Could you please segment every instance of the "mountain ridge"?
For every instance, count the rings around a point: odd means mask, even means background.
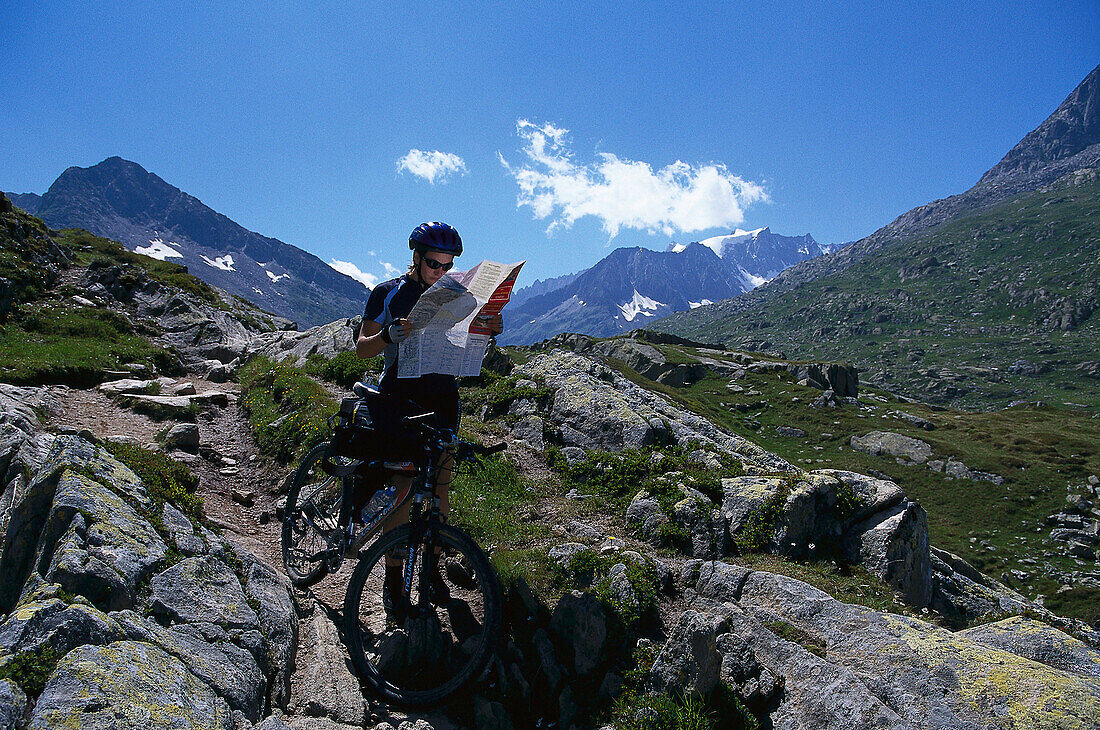
[[[525,296],[507,312],[511,324],[500,342],[510,344],[528,344],[566,331],[595,336],[609,336],[630,330],[648,319],[672,312],[686,310],[749,291],[798,259],[821,255],[823,250],[810,234],[795,237],[776,234],[766,227],[751,231],[740,231],[686,244],[670,243],[665,252],[638,247],[619,248],[585,271],[539,283],[542,291]]]
[[[1073,396],[1073,369],[1100,360],[1089,318],[1098,307],[1094,282],[1097,222],[1090,215],[1100,197],[1096,180],[1100,171],[1099,66],[1077,87],[1048,119],[1026,136],[969,191],[910,210],[877,232],[834,253],[798,264],[750,293],[646,325],[650,329],[690,336],[707,335],[745,348],[780,349],[792,357],[805,357],[831,342],[856,364],[871,369],[871,378],[911,396],[985,407],[1003,405],[1042,393],[1070,402],[1091,402],[1092,396]],[[1056,141],[1059,130],[1068,136],[1065,142]]]
[[[83,228],[94,234],[122,242],[127,248],[160,258],[180,260],[197,277],[308,327],[358,314],[369,291],[363,284],[333,269],[314,255],[285,242],[250,231],[135,163],[116,156],[88,168],[74,166],[65,170],[37,202],[35,214],[53,228]]]
[[[968,190],[909,210],[875,232],[822,257],[802,262],[782,272],[771,281],[743,297],[724,305],[731,311],[754,308],[774,293],[787,290],[798,284],[841,271],[884,247],[939,225],[967,211],[987,209],[1017,194],[1029,192],[1053,183],[1073,170],[1100,166],[1100,111],[1100,64],[1082,80],[1059,107],[1038,127],[1027,135]],[[1058,144],[1052,141],[1058,130],[1069,130],[1074,143]]]

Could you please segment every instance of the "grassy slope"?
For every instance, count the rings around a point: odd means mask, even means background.
[[[40,220],[15,209],[0,215],[0,275],[10,283],[0,299],[6,300],[0,310],[0,381],[18,384],[64,383],[81,386],[100,382],[103,370],[118,369],[127,363],[142,362],[154,365],[160,372],[172,372],[178,365],[178,359],[172,352],[150,341],[160,333],[152,323],[135,323],[108,308],[79,306],[70,297],[81,293],[75,287],[56,284],[61,271],[71,266],[95,268],[120,267],[122,283],[148,279],[179,289],[219,309],[232,310],[241,321],[257,329],[274,329],[272,316],[241,300],[224,300],[211,286],[188,274],[185,267],[130,252],[119,243],[79,230],[50,231]]]
[[[993,577],[1017,568],[1031,574],[1028,582],[1014,586],[1030,596],[1046,595],[1048,608],[1065,614],[1099,618],[1095,602],[1100,592],[1083,588],[1055,595],[1060,585],[1043,565],[1062,571],[1080,570],[1082,566],[1072,557],[1042,554],[1053,547],[1044,542],[1049,532],[1045,517],[1065,506],[1066,486],[1083,484],[1089,474],[1100,474],[1100,418],[1082,410],[1024,406],[993,412],[956,411],[901,401],[887,393],[863,391],[859,404],[817,409],[808,404],[822,392],[797,385],[788,374],[750,374],[739,382],[746,392],[730,392],[725,378],[711,376],[687,388],[672,388],[646,379],[619,363],[621,372],[644,387],[664,393],[687,408],[805,468],[834,468],[887,475],[927,509],[933,544],[956,553]],[[937,458],[955,457],[972,469],[1002,475],[1006,483],[950,479],[924,466],[903,466],[891,457],[876,457],[851,449],[851,436],[885,429],[930,443]],[[937,427],[928,432],[894,415],[897,410],[928,420]],[[777,435],[775,426],[792,426],[806,431],[805,439]],[[1019,562],[1029,556],[1039,561],[1037,566]]]
[[[1066,332],[1048,320],[1076,305],[1097,307],[1100,272],[1100,181],[1021,196],[986,212],[965,217],[857,263],[845,271],[772,295],[765,306],[723,315],[721,305],[678,314],[650,327],[690,338],[724,341],[734,346],[782,351],[790,358],[846,360],[868,370],[874,381],[896,392],[966,407],[996,407],[1021,399],[1100,406],[1100,381],[1081,377],[1073,368],[1081,362],[1100,360],[1100,315],[1084,318]],[[1019,360],[1038,369],[1040,373],[1012,372]]]

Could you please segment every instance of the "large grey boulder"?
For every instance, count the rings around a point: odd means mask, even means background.
[[[297,668],[292,677],[291,696],[288,709],[292,714],[324,719],[331,722],[362,726],[366,717],[366,707],[357,679],[352,673],[336,628],[322,605],[312,598],[304,607],[306,612],[301,618]]]
[[[851,528],[845,540],[845,550],[850,561],[861,563],[873,574],[902,594],[907,604],[919,608],[929,605],[932,599],[932,566],[928,530],[927,513],[919,504],[905,500],[889,510],[878,513]]]
[[[701,596],[720,602],[736,602],[739,598],[740,594],[745,582],[752,570],[718,561],[712,561],[701,564],[695,587],[696,592]]]
[[[671,440],[681,444],[695,439],[719,452],[733,454],[751,469],[777,471],[794,471],[788,463],[745,439],[725,432],[703,417],[677,407],[662,395],[641,388],[591,357],[561,350],[539,354],[513,371],[513,376],[535,380],[551,389],[553,393],[547,417],[562,434],[570,434],[561,441],[567,445],[613,451]]]
[[[165,628],[130,611],[123,611],[111,615],[125,629],[128,639],[154,644],[182,662],[189,671],[209,686],[230,705],[231,709],[240,711],[252,722],[258,721],[262,708],[265,680],[254,656],[247,650],[231,642],[226,632],[215,627],[201,627],[198,631],[187,625]]]
[[[1100,680],[1100,651],[1046,623],[1021,616],[1013,616],[1002,620],[961,631],[957,634],[991,647],[1003,650],[1048,666]]]
[[[45,730],[63,727],[81,730],[146,730],[150,728],[170,728],[174,730],[234,730],[235,725],[229,705],[207,685],[188,670],[182,662],[158,647],[144,642],[120,641],[104,646],[82,646],[70,652],[60,660],[38,700],[28,725],[29,730]]]
[[[0,383],[0,535],[1,539],[13,506],[22,496],[27,484],[27,476],[36,473],[45,461],[55,437],[43,431],[36,411],[57,415],[62,408],[49,388],[25,388]]]
[[[727,632],[727,623],[723,617],[688,609],[681,614],[648,674],[647,683],[652,690],[662,693],[680,693],[687,695],[709,696],[720,681],[722,658],[717,649],[716,642],[719,635]]]
[[[189,557],[207,552],[207,547],[201,538],[195,534],[194,526],[189,519],[171,504],[166,502],[161,510],[161,520],[167,532],[170,545],[185,556]]]
[[[919,620],[842,603],[815,588],[785,576],[754,571],[741,590],[740,606],[751,616],[765,625],[780,620],[823,643],[826,663],[853,673],[872,695],[913,727],[1088,727],[1100,714],[1100,681],[1057,669],[992,647]],[[758,660],[784,679],[789,693],[792,682],[805,681],[807,667],[775,665],[766,648],[754,645]]]
[[[728,532],[728,541],[731,546],[748,526],[760,517],[766,506],[776,501],[779,495],[788,485],[788,480],[783,477],[744,476],[722,479],[723,499],[721,507],[721,519]],[[770,541],[774,547],[774,535]]]
[[[135,510],[151,507],[151,501],[137,476],[101,448],[77,436],[59,436],[41,469],[33,478],[19,503],[13,507],[0,556],[0,610],[11,610],[32,570],[74,592],[82,592],[107,608],[131,605],[135,586],[165,557],[166,549],[156,532]]]
[[[685,551],[689,556],[712,561],[724,551],[726,535],[720,512],[710,501],[700,497],[689,496],[673,505],[671,521],[685,531],[689,538]]]
[[[293,363],[300,364],[311,355],[315,354],[330,358],[345,352],[353,352],[355,348],[355,339],[362,319],[359,315],[350,319],[334,321],[302,332],[290,331],[278,331],[256,335],[245,357],[260,355],[280,361],[289,358]]]
[[[853,436],[850,442],[851,448],[875,456],[884,455],[893,456],[904,462],[910,463],[923,464],[931,458],[933,451],[931,447],[927,442],[892,432],[880,431],[873,431],[861,436]]]
[[[660,526],[669,522],[668,518],[662,510],[659,503],[649,495],[648,491],[642,490],[635,495],[625,514],[625,520],[627,528],[636,532],[643,540],[656,540]]]
[[[0,730],[16,730],[23,726],[28,704],[26,695],[18,685],[4,678],[0,683]]]
[[[248,566],[244,591],[247,598],[255,607],[267,648],[264,654],[270,665],[268,671],[273,677],[272,703],[285,707],[290,700],[290,678],[293,671],[299,631],[297,615],[287,580],[269,567],[257,561]]]
[[[181,355],[184,365],[188,367],[202,366],[207,360],[215,359],[225,364],[242,357],[250,347],[257,333],[245,326],[235,312],[231,300],[229,311],[217,308],[197,300],[171,287],[147,286],[134,293],[132,303],[139,317],[151,318],[161,330],[163,340]],[[287,320],[268,315],[274,328],[282,329],[294,326]]]
[[[609,637],[608,616],[600,601],[589,592],[572,591],[562,596],[554,609],[550,624],[551,634],[558,639],[559,655],[564,666],[573,674],[583,676],[595,669],[601,662]]]
[[[876,513],[889,509],[901,501],[905,496],[903,490],[894,482],[849,471],[830,469],[820,469],[809,473],[806,478],[811,482],[821,479],[826,480],[835,479],[839,484],[830,485],[835,500],[837,491],[842,486],[851,491],[859,506],[847,517],[850,522],[864,519]]]
[[[716,647],[723,653],[723,679],[741,688],[739,693],[748,700],[756,691],[764,701],[770,696],[779,695],[768,716],[773,730],[818,730],[822,728],[874,728],[884,730],[916,730],[927,726],[908,721],[866,683],[866,676],[861,670],[832,662],[809,651],[798,643],[777,636],[756,618],[727,605],[723,614],[729,626],[729,633],[720,637]],[[755,685],[737,678],[755,662],[760,667]],[[948,724],[933,727],[959,727]]]
[[[39,542],[38,572],[48,581],[85,596],[108,611],[133,607],[137,587],[166,557],[168,549],[153,527],[132,507],[109,488],[80,474],[66,470],[58,481],[55,498]]]
[[[932,578],[932,595],[930,607],[942,615],[961,621],[969,621],[985,616],[1009,613],[1020,613],[1026,610],[1035,610],[1039,607],[1007,586],[979,572],[960,557],[947,551],[930,547],[930,558],[933,571]]]
[[[258,630],[260,626],[258,616],[248,603],[238,578],[224,562],[212,556],[199,556],[186,559],[152,578],[150,606],[155,614],[176,622],[211,623],[233,630]]]
[[[48,650],[60,657],[83,644],[107,644],[127,637],[125,631],[117,621],[92,606],[79,603],[70,604],[57,598],[51,598],[40,601],[32,601],[22,604],[0,624],[0,654],[12,655],[23,652],[39,654]],[[0,658],[0,666],[5,662]]]

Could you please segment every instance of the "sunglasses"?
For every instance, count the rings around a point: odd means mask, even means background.
[[[445,263],[439,261],[425,256],[426,257],[422,257],[422,261],[427,264],[430,269],[434,270],[441,269],[445,272],[450,270],[455,265],[453,261]]]

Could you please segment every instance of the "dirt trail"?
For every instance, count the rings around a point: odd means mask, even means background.
[[[201,443],[197,453],[174,450],[169,455],[187,464],[199,478],[198,494],[204,499],[205,518],[228,539],[254,554],[284,576],[281,554],[280,527],[274,514],[292,470],[259,455],[245,415],[238,404],[239,386],[234,383],[217,384],[198,378],[185,378],[180,381],[193,383],[198,393],[220,391],[229,394],[229,406],[205,409],[197,417]],[[621,519],[589,510],[585,501],[565,499],[542,455],[521,444],[511,443],[507,454],[522,475],[531,480],[539,496],[527,514],[517,516],[551,526],[550,535],[537,541],[543,549],[572,538],[564,527],[577,520],[613,538],[625,549],[651,550],[624,534]],[[113,399],[96,390],[57,388],[55,392],[64,410],[49,426],[87,429],[103,440],[124,435],[141,445],[154,443],[158,434],[176,424],[171,420],[160,421],[121,406]],[[328,576],[310,589],[295,590],[299,606],[309,606],[315,598],[334,622],[339,623],[346,587],[356,562],[349,559],[337,574]],[[372,704],[371,723],[386,719],[396,726],[404,719],[425,718],[438,730],[453,727],[449,720],[437,714],[408,715]],[[462,424],[484,443],[512,440],[488,425],[471,418]],[[662,624],[669,612],[677,612],[684,607],[670,603],[661,607]],[[337,400],[348,394],[329,385],[325,386]],[[672,560],[669,568],[678,573],[680,560]]]

